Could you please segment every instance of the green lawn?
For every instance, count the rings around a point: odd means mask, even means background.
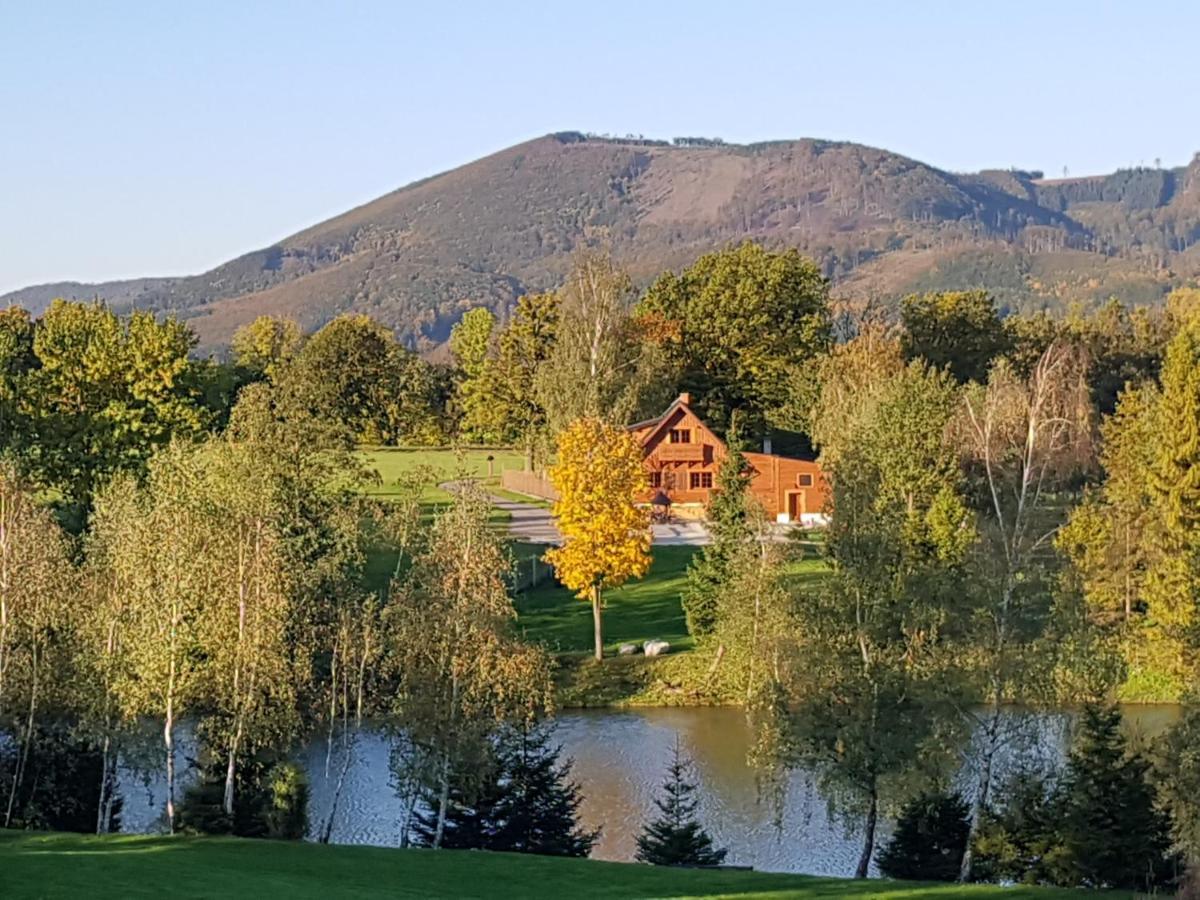
[[[431,502],[445,502],[449,496],[435,485],[464,475],[486,479],[488,471],[487,456],[493,456],[494,478],[488,483],[499,485],[499,474],[506,469],[523,469],[524,457],[522,452],[508,449],[460,450],[433,448],[380,448],[361,450],[362,458],[368,467],[379,474],[378,483],[365,486],[365,493],[370,496],[383,497],[393,496],[398,492],[397,481],[400,477],[423,467],[429,470],[429,485],[422,498]]]
[[[754,872],[663,869],[641,865],[464,851],[404,850],[215,838],[95,836],[0,832],[0,895],[7,900],[32,898],[105,900],[109,898],[233,898],[311,900],[330,898],[435,897],[490,898],[562,897],[678,898],[691,897],[788,898],[1007,898],[1011,900],[1080,896],[1077,892],[1032,888],[966,887],[878,881],[851,881]]]
[[[423,518],[429,519],[451,499],[449,494],[437,485],[465,475],[481,479],[492,493],[503,494],[498,487],[500,474],[504,469],[523,468],[525,458],[521,452],[506,449],[468,450],[459,451],[441,448],[387,448],[361,449],[360,454],[368,469],[378,476],[362,488],[366,496],[385,500],[398,495],[400,489],[398,479],[422,469],[425,475],[421,498]],[[378,591],[385,587],[395,568],[398,552],[390,546],[376,546],[368,550],[364,580],[369,590]],[[489,518],[495,526],[505,526],[511,517],[505,510],[493,509]],[[488,455],[495,457],[492,464],[494,475],[488,479]]]
[[[693,642],[687,630],[680,600],[688,564],[698,547],[658,546],[653,548],[653,561],[647,576],[605,592],[604,626],[606,650],[614,653],[620,643],[660,639],[671,643],[673,651],[690,648]],[[554,652],[584,652],[593,649],[591,605],[556,583],[548,583],[525,593],[517,598],[518,622],[527,639],[540,642]]]
[[[614,652],[620,643],[660,639],[671,643],[673,651],[691,649],[693,641],[687,630],[680,597],[686,581],[686,570],[694,554],[700,550],[696,547],[659,545],[652,548],[653,562],[646,576],[605,592],[604,627],[606,652]],[[527,592],[517,598],[518,621],[527,639],[540,642],[556,653],[580,653],[592,650],[592,621],[590,605],[553,581]],[[827,565],[815,555],[788,563],[788,579],[800,590],[814,588],[828,573]]]

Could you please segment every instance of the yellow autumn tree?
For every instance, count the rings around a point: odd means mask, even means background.
[[[636,506],[635,499],[647,484],[640,447],[626,430],[594,418],[580,418],[560,433],[557,446],[558,464],[550,469],[551,479],[560,496],[553,509],[564,544],[545,555],[561,583],[592,604],[594,627],[595,659],[603,659],[601,595],[604,587],[613,587],[645,574],[649,566],[650,529],[647,511]]]

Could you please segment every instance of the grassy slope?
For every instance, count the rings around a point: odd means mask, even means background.
[[[1067,897],[1074,892],[1031,888],[968,887],[872,881],[859,882],[751,872],[668,870],[639,865],[474,852],[403,850],[209,838],[157,837],[97,837],[62,834],[0,833],[0,895],[9,900],[28,898],[159,898],[237,898],[302,900],[332,897],[360,898],[377,897],[728,897],[752,898],[965,897],[1042,898]]]
[[[693,640],[688,634],[679,598],[684,585],[686,569],[697,547],[660,546],[654,548],[652,566],[646,576],[605,592],[604,626],[606,649],[614,653],[620,643],[659,639],[669,641],[674,649],[690,649]],[[556,583],[550,583],[525,593],[518,600],[519,625],[528,639],[541,642],[554,652],[586,652],[592,649],[592,618],[590,605]]]
[[[436,485],[464,475],[485,479],[488,471],[487,456],[493,456],[494,480],[487,482],[498,484],[500,472],[506,469],[522,469],[524,464],[523,454],[518,451],[500,449],[455,451],[445,449],[413,448],[380,448],[362,451],[364,462],[380,476],[379,484],[366,487],[367,496],[380,497],[394,496],[398,492],[397,479],[422,467],[430,471],[430,484],[423,496],[424,500],[434,503],[447,501],[450,496]]]
[[[541,642],[558,655],[558,700],[564,707],[713,705],[738,701],[723,683],[710,679],[711,655],[706,651],[693,649],[693,641],[687,630],[680,600],[688,565],[698,547],[657,546],[653,549],[654,561],[646,577],[608,592],[604,620],[607,658],[600,664],[591,659],[592,624],[590,606],[554,582],[522,594],[517,598],[518,625],[527,639]],[[798,591],[815,587],[827,574],[824,562],[809,548],[808,557],[789,563],[789,576]],[[652,637],[670,641],[673,651],[665,657],[649,658],[639,655],[623,657],[611,656],[622,641],[639,643]]]
[[[449,502],[451,496],[437,485],[464,475],[482,479],[490,490],[499,483],[499,473],[505,469],[522,468],[524,464],[523,453],[501,449],[459,451],[435,448],[378,448],[361,450],[362,462],[379,476],[375,482],[364,486],[363,493],[369,497],[386,500],[400,493],[399,478],[425,468],[428,483],[422,492],[421,499],[425,517],[430,518],[439,507]],[[385,588],[396,566],[397,554],[393,547],[377,546],[368,550],[365,575],[366,587],[375,592]],[[508,512],[496,509],[492,513],[491,521],[500,526],[509,520]],[[494,456],[493,466],[494,476],[488,479],[488,455]],[[529,553],[517,553],[519,559],[524,559]]]

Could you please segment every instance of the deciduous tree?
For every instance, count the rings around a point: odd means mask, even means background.
[[[564,545],[547,552],[546,559],[555,569],[559,582],[592,604],[594,631],[594,655],[597,660],[603,659],[602,590],[643,575],[649,567],[650,530],[647,512],[636,505],[637,496],[645,489],[646,477],[640,448],[627,431],[596,418],[580,418],[558,436],[558,463],[549,472],[560,497],[553,507]]]
[[[665,349],[669,360],[678,371],[682,388],[692,392],[704,420],[724,433],[734,409],[743,410],[748,431],[756,434],[773,414],[786,403],[789,380],[797,368],[809,365],[829,348],[831,329],[827,283],[816,264],[792,250],[771,253],[756,243],[748,242],[703,256],[678,275],[668,272],[655,281],[638,305],[638,315],[648,335]]]
[[[665,383],[661,362],[652,345],[642,341],[639,328],[629,317],[634,295],[629,275],[615,266],[609,254],[587,249],[577,256],[572,269],[559,291],[558,316],[553,347],[547,359],[539,367],[536,379],[537,395],[551,429],[558,432],[580,417],[600,418],[622,424],[649,407],[661,408]]]
[[[279,364],[293,358],[302,346],[302,335],[298,324],[291,319],[263,314],[234,333],[231,343],[233,358],[236,364],[260,376],[271,376]]]
[[[993,360],[1006,352],[1010,346],[1009,339],[991,296],[986,291],[951,291],[908,296],[901,304],[901,315],[904,326],[902,344],[906,359],[923,359],[935,369],[947,368],[959,382],[984,382]]]
[[[388,608],[388,657],[394,662],[398,685],[392,719],[419,752],[408,757],[419,779],[434,787],[437,813],[430,846],[442,845],[452,786],[458,785],[470,798],[484,772],[492,736],[508,724],[527,723],[548,710],[551,700],[548,660],[541,649],[521,642],[511,633],[515,612],[504,581],[508,558],[500,540],[488,526],[488,500],[472,482],[461,482],[451,506],[435,519],[428,548],[417,557],[407,579],[394,589]]]
[[[968,718],[979,731],[978,756],[972,760],[977,781],[972,820],[972,839],[990,791],[996,754],[1013,736],[1001,707],[1016,698],[1030,702],[1052,681],[1046,675],[1056,655],[1048,641],[1052,594],[1050,587],[1057,564],[1052,545],[1062,521],[1057,494],[1092,463],[1092,408],[1084,375],[1087,362],[1076,346],[1056,342],[1043,354],[1028,379],[1021,379],[1005,361],[992,368],[986,385],[968,386],[954,427],[977,506],[977,524],[983,541],[973,557],[974,608],[968,630],[979,693],[986,701],[983,714],[968,713]],[[963,859],[961,879],[970,879],[972,862],[970,841]]]

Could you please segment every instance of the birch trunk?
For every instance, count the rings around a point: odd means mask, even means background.
[[[32,678],[25,730],[25,734],[13,777],[11,790],[9,795],[5,819],[5,828],[10,827],[14,811],[16,799],[22,782],[27,765],[33,737],[33,731],[39,687],[39,656],[36,646],[33,651],[32,668]]]
[[[878,812],[878,793],[875,785],[873,785],[870,793],[868,809],[866,814],[864,840],[862,852],[855,873],[855,879],[863,879],[867,877],[871,860],[874,852]]]

